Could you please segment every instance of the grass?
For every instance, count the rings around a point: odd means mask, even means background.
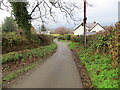
[[[12,52],[5,54],[2,55],[2,59],[0,60],[2,60],[2,64],[3,64],[14,61],[21,60],[26,60],[27,57],[31,58],[36,57],[43,57],[48,54],[52,52],[54,49],[55,51],[56,46],[57,47],[56,43],[53,43],[53,44],[46,46],[42,47],[29,50],[27,50],[16,52]]]
[[[51,53],[56,49],[57,45],[58,44],[54,43],[53,44],[46,46],[38,48],[37,48],[30,50],[18,52],[14,52],[6,54],[5,53],[2,59],[2,64],[3,64],[14,61],[19,60],[28,60],[25,58],[29,58],[28,57],[32,59],[34,57],[43,57],[49,54],[50,53]],[[14,72],[10,73],[2,78],[3,84],[3,85],[7,84],[5,83],[8,82],[14,79],[20,74],[33,68],[38,64],[38,62],[34,62],[36,63],[32,62],[35,63],[27,67],[17,70]]]
[[[36,64],[32,64],[32,65],[21,69],[11,73],[5,76],[2,80],[5,81],[9,81],[16,78],[20,73],[27,71],[31,69],[36,66]]]
[[[50,34],[53,36],[59,36],[61,34]]]
[[[61,42],[68,42],[65,40],[58,40]]]
[[[117,68],[113,69],[111,63],[112,62],[111,58],[106,55],[95,54],[90,56],[86,53],[79,53],[79,57],[82,62],[83,63],[84,63],[89,74],[91,79],[92,79],[92,82],[95,87],[100,88],[118,88],[118,70]]]
[[[81,47],[80,43],[71,42],[69,45],[69,47],[73,50],[79,49],[77,48],[79,47],[81,49],[78,54],[79,58],[81,61],[84,66],[85,64],[85,66],[90,77],[92,81],[93,86],[97,88],[117,88],[119,87],[119,83],[118,72],[119,72],[118,68],[113,68],[112,64],[110,63],[114,62],[112,60],[112,56],[110,54],[106,54],[102,55],[97,53],[92,50],[94,49],[89,48],[85,50],[84,51],[83,47]]]
[[[71,42],[68,44],[70,49],[75,50],[80,46],[80,43],[75,42]]]

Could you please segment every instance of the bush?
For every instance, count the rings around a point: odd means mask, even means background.
[[[59,37],[58,35],[58,40],[71,40],[71,35],[60,35]]]
[[[84,36],[72,36],[71,39],[72,42],[78,42],[83,43],[84,41]]]
[[[29,44],[28,38],[27,40],[24,36],[23,38],[22,36],[17,34],[13,32],[8,32],[10,33],[3,33],[2,36],[2,53],[7,53],[13,51],[19,51],[21,49],[26,49],[24,48],[26,45],[30,45]]]
[[[119,26],[120,26],[119,22],[117,26],[118,27],[113,27],[109,29],[104,32],[97,33],[96,35],[87,36],[87,49],[85,49],[79,45],[79,46],[80,50],[79,54],[78,52],[79,58],[84,66],[85,66],[90,77],[93,85],[96,88],[118,88],[119,86],[119,74],[120,76],[119,69],[119,49],[118,51],[119,44],[118,39],[119,35],[118,34],[120,31]],[[79,49],[75,47],[79,44],[75,43],[78,39],[77,38],[79,37],[73,37],[72,40],[75,41],[69,44],[69,47],[73,49],[74,50]]]
[[[64,35],[60,35],[59,37],[58,35],[58,40],[65,40],[65,36]]]
[[[10,33],[3,33],[2,36],[2,42],[3,48],[6,47],[6,48],[9,47],[17,45],[24,45],[28,43],[28,40],[25,38],[13,32],[8,32]]]
[[[78,55],[80,60],[85,67],[91,79],[92,83],[92,85],[96,88],[118,88],[119,86],[119,72],[118,67],[114,67],[112,63],[115,62],[112,59],[112,55],[108,54],[104,53],[106,54],[100,54],[93,50],[93,48],[89,47],[86,49],[83,48],[80,43],[72,42],[70,44],[69,42],[69,47],[73,50],[78,50],[76,51],[81,50],[76,54]],[[115,63],[114,64],[115,66]]]
[[[71,40],[71,35],[66,35],[66,40]]]
[[[48,45],[52,43],[54,38],[53,36],[49,35],[47,35],[39,34],[38,37],[41,41],[41,44],[44,45]]]
[[[17,34],[14,32],[11,32],[7,33],[3,33],[2,36],[2,50],[3,48],[2,53],[6,53],[15,51],[19,51],[27,49],[31,49],[36,48],[43,45],[48,45],[52,43],[53,41],[53,36],[47,35],[38,35],[32,34],[31,38],[32,36],[32,38],[28,40],[27,38],[20,36],[22,35]]]

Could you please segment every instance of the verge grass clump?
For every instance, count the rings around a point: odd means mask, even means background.
[[[81,43],[74,40],[74,42],[69,43],[69,47],[74,50],[79,50],[79,52],[77,52],[79,58],[84,66],[85,66],[88,73],[91,79],[92,83],[95,88],[120,88],[119,85],[119,68],[119,57],[118,52],[119,54],[118,48],[120,44],[120,42],[118,42],[118,38],[120,31],[120,23],[118,23],[115,27],[111,27],[103,32],[100,32],[95,35],[88,36],[87,39],[87,49],[84,49],[82,41]]]
[[[29,58],[38,57],[43,57],[48,54],[52,52],[54,49],[55,51],[56,46],[57,47],[56,43],[53,43],[53,44],[46,46],[42,47],[29,50],[20,51],[16,52],[12,52],[5,54],[2,55],[2,60],[1,58],[2,64],[3,64],[14,61],[20,60],[24,60],[29,57]]]

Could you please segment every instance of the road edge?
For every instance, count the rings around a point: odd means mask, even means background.
[[[72,52],[74,57],[74,61],[77,67],[81,80],[82,83],[84,88],[93,88],[91,80],[89,76],[85,67],[81,62],[76,52],[75,51],[70,49]]]

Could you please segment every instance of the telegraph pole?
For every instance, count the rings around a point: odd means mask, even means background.
[[[84,17],[83,21],[84,27],[84,47],[86,50],[86,42],[87,44],[86,35],[86,19],[87,21],[86,12],[86,0],[84,0]]]

